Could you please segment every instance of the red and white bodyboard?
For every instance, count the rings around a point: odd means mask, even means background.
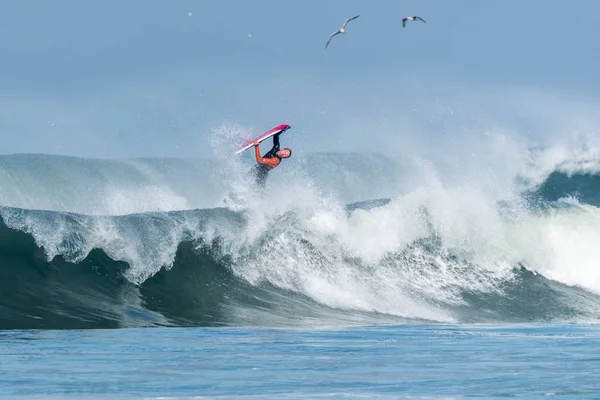
[[[282,133],[291,128],[289,124],[284,124],[277,126],[257,137],[245,141],[242,146],[235,153],[238,154],[251,147],[255,141],[261,142],[279,133]]]

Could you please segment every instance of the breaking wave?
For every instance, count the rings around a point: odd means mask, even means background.
[[[535,174],[517,176],[501,197],[472,182],[449,186],[420,160],[412,164],[375,155],[321,154],[297,160],[272,176],[264,196],[244,184],[239,171],[223,169],[207,160],[148,159],[128,160],[95,160],[37,155],[0,156],[1,214],[0,231],[0,329],[53,328],[109,328],[143,326],[291,326],[413,322],[597,321],[600,317],[600,207],[600,176],[591,161],[544,163]],[[328,165],[317,170],[311,157],[321,157]]]

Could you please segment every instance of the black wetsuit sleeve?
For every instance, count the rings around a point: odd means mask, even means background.
[[[277,153],[280,149],[279,135],[282,133],[280,133],[273,136],[273,146],[271,150],[262,157],[265,158],[270,158],[275,157],[275,153]]]

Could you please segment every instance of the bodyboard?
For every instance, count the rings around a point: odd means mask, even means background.
[[[238,154],[251,147],[255,141],[261,142],[279,133],[282,133],[291,128],[289,124],[283,124],[275,127],[259,136],[258,137],[246,140],[241,147],[237,150],[235,154]]]

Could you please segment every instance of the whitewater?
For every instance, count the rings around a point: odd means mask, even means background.
[[[158,326],[210,326],[305,327],[411,323],[554,322],[597,322],[600,317],[600,273],[598,269],[600,230],[600,155],[589,146],[551,146],[539,148],[518,145],[503,135],[491,136],[490,150],[462,160],[372,153],[298,153],[270,175],[266,194],[261,194],[246,177],[252,158],[188,158],[95,159],[37,154],[0,155],[0,329],[65,328],[112,328]],[[233,138],[249,134],[245,129],[226,127],[215,132],[212,145],[217,155],[228,151]]]

